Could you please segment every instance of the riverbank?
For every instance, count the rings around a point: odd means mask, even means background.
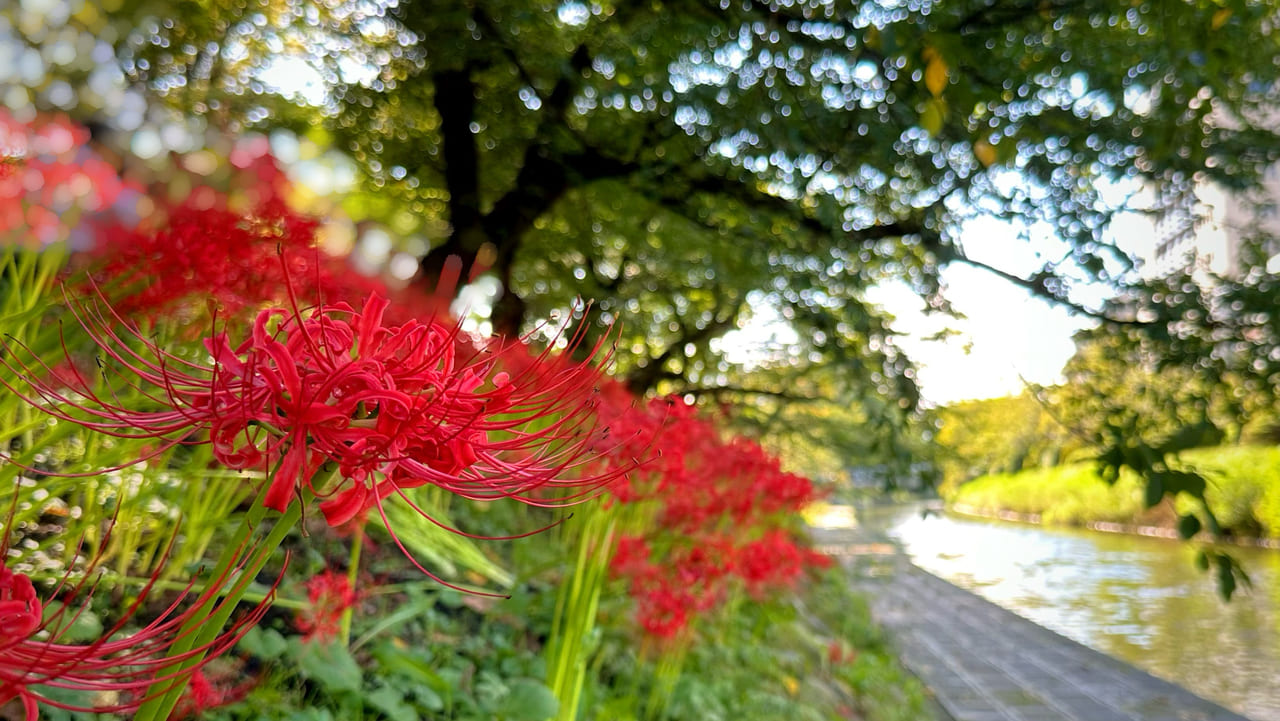
[[[1190,718],[1218,721],[1250,721],[1243,717],[1171,683],[1066,638],[919,569],[905,565],[892,575],[861,586],[875,598],[872,605],[877,620],[886,625],[901,651],[904,662],[921,677],[948,716],[956,721],[999,719],[1003,721],[1123,721]],[[949,609],[948,615],[937,614],[939,608]]]
[[[1253,588],[1237,593],[1229,603],[1222,602],[1214,578],[1195,567],[1195,546],[1139,535],[1093,532],[1082,529],[1005,522],[946,513],[923,513],[919,505],[893,509],[871,509],[860,516],[870,536],[881,535],[900,546],[914,565],[1057,633],[1175,683],[1257,721],[1280,721],[1280,687],[1276,683],[1276,668],[1280,668],[1280,623],[1280,553],[1246,548],[1231,551],[1252,578]],[[927,611],[939,623],[963,623],[965,612],[941,602]],[[882,561],[868,569],[867,579],[882,578],[888,570]]]
[[[1174,540],[1182,540],[1175,528],[1158,526],[1129,524],[1106,521],[1087,521],[1082,524],[1048,524],[1066,527],[1074,527],[1099,532],[1141,536]],[[967,517],[1044,526],[1043,514],[1023,513],[1007,510],[990,511],[965,504],[950,504],[945,507],[945,511]],[[1251,537],[1229,537],[1214,539],[1203,533],[1197,536],[1197,540],[1212,541],[1245,547],[1280,550],[1280,539]]]
[[[985,476],[963,484],[946,495],[948,508],[970,515],[1056,526],[1080,527],[1100,531],[1175,538],[1178,515],[1194,510],[1196,504],[1188,498],[1167,499],[1153,508],[1146,507],[1143,483],[1132,472],[1123,472],[1115,484],[1104,482],[1091,462]],[[1183,467],[1195,469],[1210,479],[1205,498],[1222,528],[1224,538],[1238,544],[1280,548],[1280,448],[1235,446],[1192,450],[1181,456]]]

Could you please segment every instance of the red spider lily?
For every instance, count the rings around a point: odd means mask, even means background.
[[[630,595],[636,600],[638,624],[648,635],[671,640],[679,635],[696,615],[710,610],[724,597],[729,580],[735,569],[735,552],[730,537],[708,537],[694,540],[692,544],[670,549],[656,562],[651,560],[650,544],[637,536],[624,536],[619,539],[617,550],[611,562],[611,570],[615,576],[628,578]]]
[[[769,589],[793,586],[808,566],[824,567],[830,565],[830,559],[800,545],[789,535],[779,530],[773,530],[760,539],[747,544],[737,551],[737,564],[738,572],[753,595],[760,596]]]
[[[239,663],[228,669],[220,669],[213,673],[207,668],[196,671],[191,677],[188,685],[171,715],[172,719],[198,718],[206,711],[234,703],[244,698],[257,685],[258,679],[252,677],[244,679]]]
[[[176,683],[234,645],[270,608],[270,596],[214,638],[182,654],[165,655],[173,643],[201,628],[187,623],[196,616],[217,614],[228,601],[220,600],[220,592],[232,574],[212,580],[207,589],[188,600],[190,587],[141,628],[130,627],[152,592],[154,580],[146,585],[116,623],[102,632],[98,639],[85,643],[64,642],[68,630],[85,611],[95,594],[86,579],[74,584],[65,577],[47,597],[66,599],[50,614],[28,576],[0,566],[0,704],[16,699],[22,703],[27,721],[37,719],[39,704],[75,711],[124,712],[137,708],[155,694],[155,684]],[[82,704],[49,698],[40,687],[93,694],[94,704]],[[73,606],[70,600],[78,599],[82,606]]]
[[[71,391],[46,379],[50,369],[37,360],[21,361],[22,353],[5,353],[0,362],[21,375],[31,390],[9,388],[53,416],[120,438],[164,440],[151,455],[177,443],[211,443],[215,458],[232,469],[258,469],[271,475],[263,505],[282,512],[297,495],[314,494],[329,524],[336,526],[381,503],[406,489],[429,484],[477,501],[511,498],[532,505],[555,507],[583,500],[629,468],[588,471],[601,433],[592,416],[593,403],[578,392],[598,380],[600,372],[591,362],[567,363],[544,351],[514,374],[496,370],[496,359],[524,352],[520,344],[494,343],[464,351],[458,327],[427,318],[392,327],[384,322],[387,300],[372,294],[358,311],[342,302],[309,311],[270,309],[259,312],[249,337],[234,345],[225,331],[204,340],[211,362],[197,362],[166,351],[107,306],[91,301],[69,304],[106,361],[103,365],[154,406],[154,411],[122,406],[116,393],[98,393],[83,377]],[[603,340],[587,353],[592,360],[608,360]],[[583,341],[580,330],[568,339],[567,357]]]
[[[677,637],[687,628],[694,603],[692,596],[682,589],[664,586],[643,590],[635,594],[638,608],[637,614],[638,622],[643,630],[652,637],[669,640]]]
[[[204,312],[212,298],[223,318],[241,320],[264,306],[288,302],[284,292],[290,278],[308,278],[305,300],[309,303],[344,301],[356,306],[372,292],[396,299],[389,316],[402,321],[417,317],[446,317],[454,284],[441,284],[438,294],[396,292],[380,279],[356,273],[345,259],[330,256],[318,249],[320,221],[291,207],[283,200],[289,188],[288,178],[268,151],[265,137],[242,143],[230,154],[236,198],[206,186],[196,187],[181,203],[157,202],[158,209],[139,225],[120,223],[100,227],[89,260],[95,280],[106,288],[115,309],[128,317],[155,319],[176,317],[184,320]],[[89,283],[78,290],[87,295],[96,291]]]
[[[307,580],[306,586],[311,607],[298,615],[297,626],[305,635],[308,640],[326,640],[336,637],[340,630],[341,618],[345,610],[354,606],[359,597],[346,575],[327,570]]]
[[[611,426],[621,428],[658,428],[642,433],[656,439],[656,457],[629,483],[610,487],[617,502],[642,505],[657,521],[645,536],[621,536],[611,563],[612,576],[626,579],[636,605],[637,623],[649,635],[667,639],[678,637],[697,617],[713,609],[734,587],[743,587],[755,598],[794,583],[808,567],[827,563],[827,559],[803,547],[784,530],[791,515],[819,496],[809,479],[782,471],[779,461],[753,441],[743,438],[724,438],[719,430],[692,406],[679,400],[627,406],[622,398],[609,394]]]
[[[126,187],[115,168],[95,155],[86,146],[89,132],[63,117],[41,117],[28,123],[18,121],[4,109],[0,109],[0,239],[31,245],[45,245],[65,238],[72,232],[66,220],[78,213],[95,213],[103,211],[116,202]]]
[[[230,317],[239,318],[247,309],[255,309],[275,297],[282,285],[281,264],[276,258],[277,248],[292,250],[299,271],[306,272],[305,254],[296,253],[313,245],[315,222],[276,206],[261,206],[246,212],[233,211],[210,189],[201,187],[184,202],[168,211],[167,220],[156,228],[115,226],[102,230],[94,254],[100,259],[94,275],[109,282],[117,311],[132,316],[159,318],[198,298],[197,310],[203,310],[206,299],[213,299]]]
[[[604,379],[597,387],[597,416],[608,429],[607,437],[601,437],[598,445],[601,453],[598,463],[602,469],[635,467],[636,459],[644,459],[643,464],[649,467],[648,477],[662,476],[660,469],[672,463],[670,458],[660,459],[659,454],[666,453],[657,442],[671,423],[670,414],[680,414],[682,405],[668,399],[655,399],[646,403],[639,400],[621,382],[611,379]],[[624,503],[639,501],[646,492],[636,485],[642,481],[628,477],[626,481],[613,484],[609,488],[613,497]]]
[[[633,578],[642,576],[649,570],[650,548],[643,537],[628,535],[623,535],[618,538],[615,551],[610,563],[610,568],[615,575]]]

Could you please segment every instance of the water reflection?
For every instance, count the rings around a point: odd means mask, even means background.
[[[1249,572],[1255,586],[1226,603],[1220,601],[1211,576],[1195,570],[1193,546],[1160,539],[1047,528],[936,515],[922,516],[916,508],[866,513],[865,524],[882,528],[899,541],[917,565],[1077,641],[1134,664],[1259,721],[1280,721],[1280,565],[1280,553],[1247,549],[1233,550]]]

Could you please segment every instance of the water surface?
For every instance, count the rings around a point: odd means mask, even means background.
[[[899,542],[917,565],[1067,637],[1133,664],[1258,721],[1280,721],[1280,552],[1241,548],[1232,550],[1251,576],[1253,588],[1238,592],[1231,602],[1224,603],[1217,594],[1214,577],[1194,567],[1195,546],[1177,541],[1089,531],[1051,528],[934,514],[923,517],[918,507],[864,511],[863,523],[882,529]]]

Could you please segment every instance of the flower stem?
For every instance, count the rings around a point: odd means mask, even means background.
[[[199,606],[182,626],[169,652],[169,656],[191,655],[174,669],[179,673],[197,667],[204,659],[206,652],[190,653],[217,639],[236,605],[246,595],[249,586],[270,557],[301,518],[303,500],[295,500],[276,520],[271,530],[261,543],[251,544],[252,538],[269,511],[262,503],[271,484],[264,483],[260,494],[244,517],[240,527],[221,555],[212,576],[216,583],[231,583],[219,604],[219,593],[207,593],[202,596]],[[161,721],[168,719],[186,687],[190,673],[154,683],[147,691],[148,699],[138,710],[134,721]]]
[[[347,580],[349,589],[354,593],[356,588],[363,544],[365,536],[364,523],[360,522],[357,526],[352,536],[352,547],[350,553]],[[339,640],[344,647],[349,645],[350,641],[352,623],[356,604],[354,602],[343,609],[340,621]]]
[[[607,578],[609,564],[616,538],[616,508],[594,503],[581,514],[585,518],[574,541],[577,547],[576,563],[571,575],[565,579],[558,595],[555,615],[548,647],[548,685],[560,703],[557,720],[570,721],[577,718],[588,661],[594,650],[599,599]]]

